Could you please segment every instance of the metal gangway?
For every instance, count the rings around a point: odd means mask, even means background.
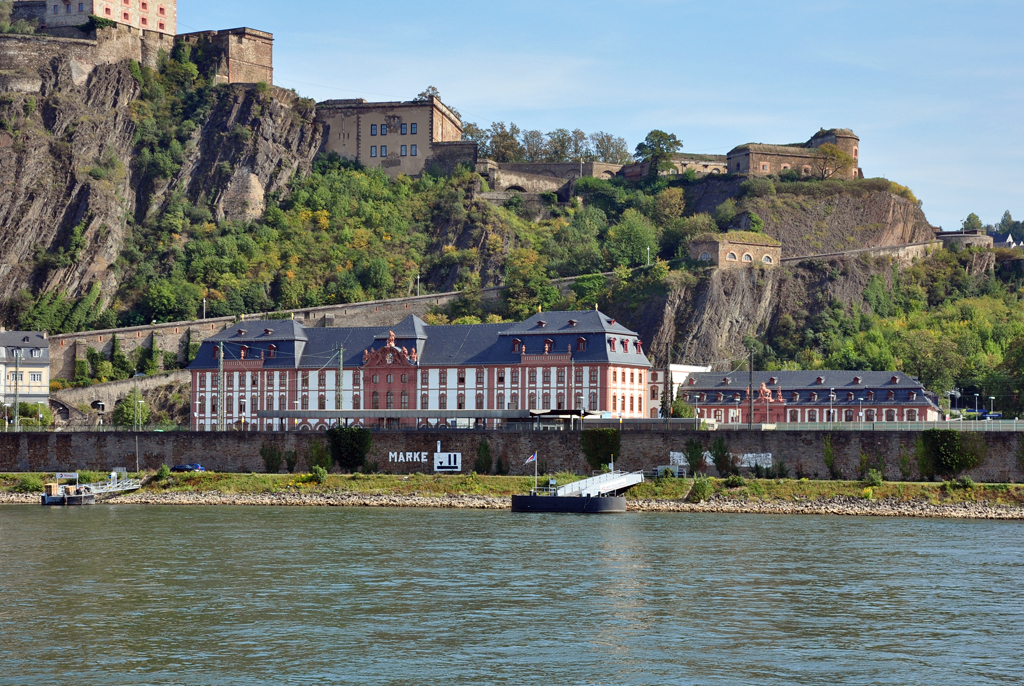
[[[56,481],[75,479],[74,489],[80,494],[87,494],[97,496],[117,494],[141,489],[142,485],[140,480],[127,478],[126,470],[122,468],[117,468],[112,471],[109,480],[79,485],[79,474],[75,472],[59,472],[55,474]],[[65,488],[70,490],[71,486],[59,485],[58,494],[62,496],[66,493]]]
[[[633,486],[644,482],[644,475],[642,471],[632,472],[612,471],[607,473],[571,483],[557,489],[555,495],[560,497],[571,496],[594,497],[622,492]]]

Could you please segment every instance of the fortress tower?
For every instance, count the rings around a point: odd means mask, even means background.
[[[36,21],[43,29],[55,29],[85,25],[92,15],[143,31],[149,31],[172,36],[176,35],[176,0],[67,0],[13,0],[14,18]]]

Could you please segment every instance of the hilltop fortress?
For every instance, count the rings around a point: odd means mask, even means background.
[[[53,60],[69,57],[73,80],[80,85],[97,66],[131,60],[155,69],[161,52],[170,53],[177,40],[204,49],[204,56],[215,64],[215,82],[220,83],[273,83],[273,34],[245,28],[176,35],[177,15],[176,0],[86,0],[82,2],[27,0],[14,0],[12,19],[29,21],[37,27],[36,33],[28,35],[16,34],[0,34],[0,91],[35,93],[43,91],[47,72],[57,67]]]

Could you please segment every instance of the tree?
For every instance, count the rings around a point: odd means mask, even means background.
[[[570,155],[570,150],[572,146],[572,135],[568,129],[560,128],[546,134],[548,139],[546,160],[550,162],[563,162],[571,160]]]
[[[556,256],[552,264],[553,270],[564,276],[587,274],[600,270],[603,264],[598,238],[607,228],[606,216],[601,210],[591,206],[586,206],[577,210],[569,224],[559,229],[554,236],[556,247]]]
[[[524,131],[521,137],[523,152],[523,159],[527,162],[540,162],[544,160],[547,154],[547,139],[541,131],[537,130]]]
[[[625,139],[605,132],[598,132],[590,135],[590,146],[597,161],[612,164],[628,164],[633,160],[629,152],[627,143]]]
[[[544,258],[533,248],[517,248],[510,253],[505,264],[505,294],[507,313],[513,319],[519,321],[527,318],[537,311],[538,307],[548,309],[560,300],[560,292],[551,284],[546,272]]]
[[[596,470],[621,456],[621,434],[618,429],[606,428],[602,429],[587,429],[582,432],[580,438],[581,449],[589,465]]]
[[[355,471],[364,465],[367,455],[372,447],[373,439],[372,431],[358,427],[345,427],[337,426],[327,431],[327,436],[331,457],[344,470]]]
[[[423,91],[417,95],[414,101],[419,102],[428,101],[432,96],[440,99],[440,95],[439,91],[434,85],[429,86]]]
[[[680,218],[684,214],[686,205],[683,189],[674,187],[666,189],[660,192],[655,196],[654,209],[654,219],[660,226],[664,227],[674,220]]]
[[[649,174],[656,177],[661,171],[670,171],[673,167],[672,156],[684,147],[682,143],[674,134],[670,134],[660,130],[653,130],[647,136],[643,142],[636,147],[635,157],[638,161],[651,163]]]
[[[687,217],[682,217],[670,223],[663,233],[663,244],[665,248],[670,250],[669,254],[679,258],[685,258],[689,257],[688,248],[689,241],[698,235],[706,233],[718,233],[718,227],[711,215],[705,213],[701,213]]]
[[[689,439],[684,445],[684,455],[688,465],[691,475],[695,476],[704,473],[707,467],[705,455],[705,450],[702,444],[695,439]]]
[[[120,426],[142,426],[149,423],[151,412],[150,407],[145,401],[140,391],[133,387],[126,397],[117,402],[113,414],[114,424]]]
[[[478,153],[481,158],[488,158],[491,156],[489,144],[489,134],[487,130],[483,129],[478,125],[472,122],[465,122],[463,126],[462,140],[468,142],[475,142],[478,146]]]
[[[488,148],[490,156],[497,163],[510,163],[522,161],[524,152],[523,147],[519,140],[521,129],[515,124],[511,122],[507,128],[503,122],[494,122],[487,133],[489,140]]]
[[[619,265],[630,266],[637,266],[646,264],[649,253],[652,259],[658,255],[660,245],[657,228],[645,217],[635,209],[630,208],[624,212],[619,223],[609,231],[608,249],[614,262]]]
[[[837,176],[842,177],[847,175],[855,165],[855,160],[838,146],[827,142],[815,149],[812,165],[814,175],[823,180]]]
[[[978,215],[972,212],[962,223],[962,230],[965,232],[974,232],[983,230],[983,225]]]
[[[725,441],[722,437],[717,437],[712,443],[709,450],[719,476],[723,478],[731,474],[738,474],[739,470],[738,463],[735,457],[731,454]]]

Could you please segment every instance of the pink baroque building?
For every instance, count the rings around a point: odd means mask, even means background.
[[[88,0],[68,2],[64,0],[51,0],[47,2],[19,0],[15,0],[14,5],[15,12],[21,12],[36,18],[42,27],[49,28],[79,26],[87,23],[91,14],[138,30],[155,32],[172,36],[176,35],[176,0]]]
[[[351,410],[416,411],[416,416],[361,418],[353,414],[346,419],[365,426],[398,427],[436,426],[452,420],[431,415],[431,410],[514,410],[556,413],[562,411],[627,418],[659,417],[665,375],[652,368],[637,334],[603,313],[594,311],[540,313],[521,323],[430,326],[413,315],[391,328],[304,328],[293,320],[243,321],[204,341],[192,365],[192,430],[217,430],[221,409],[226,428],[266,431],[323,431],[338,421],[328,416],[316,416],[316,411]],[[261,417],[262,413],[304,410],[302,418]],[[474,419],[479,426],[494,427],[504,420],[497,418]]]

